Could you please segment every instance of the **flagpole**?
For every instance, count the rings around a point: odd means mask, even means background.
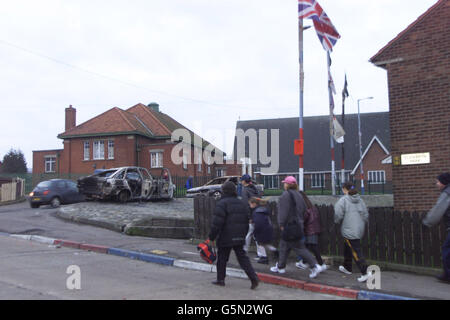
[[[303,19],[299,17],[299,84],[300,88],[299,105],[299,139],[302,146],[304,145],[303,136],[303,108],[304,98],[303,100],[304,92],[304,81],[303,58]],[[303,149],[299,154],[299,177],[298,186],[300,191],[304,191],[304,166]]]
[[[342,92],[342,117],[341,122],[342,120],[342,126],[345,132],[345,104],[346,92],[345,94],[347,82],[346,76],[345,74],[345,79],[344,88]],[[345,181],[345,158],[344,147],[345,139],[344,141],[341,145],[342,150],[341,167],[341,186]]]
[[[333,115],[334,103],[332,93],[330,73],[331,59],[329,50],[327,50],[328,82],[329,99],[330,109],[330,136],[331,158],[331,179],[332,191],[332,195],[336,195],[336,191],[335,189],[336,185],[335,177],[336,179],[335,168],[335,152],[333,136]]]

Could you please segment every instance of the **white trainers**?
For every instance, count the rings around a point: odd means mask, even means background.
[[[308,268],[309,268],[309,264],[306,263],[305,265],[303,262],[303,260],[298,261],[300,262],[295,263],[295,266],[300,269],[305,270]]]
[[[339,266],[339,271],[340,271],[348,275],[350,275],[353,273],[349,271],[343,266]]]
[[[316,266],[312,269],[310,269],[311,272],[309,276],[311,279],[316,278],[318,274],[322,272],[322,269],[320,265],[316,264]]]
[[[323,272],[327,270],[328,268],[328,267],[325,263],[320,266],[321,270],[321,272]]]
[[[367,272],[366,275],[363,275],[357,279],[359,283],[360,282],[366,282],[369,278],[370,276]]]
[[[270,268],[270,271],[276,273],[284,274],[286,272],[285,268],[281,269],[278,268],[278,262],[275,266]]]

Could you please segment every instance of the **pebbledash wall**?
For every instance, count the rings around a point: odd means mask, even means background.
[[[394,203],[395,210],[429,210],[435,202],[439,194],[434,184],[438,174],[450,171],[450,0],[440,0],[406,29],[370,59],[372,63],[387,70],[389,91],[391,140],[391,151],[393,167],[393,181]],[[430,153],[430,163],[407,165],[400,160],[403,154]]]

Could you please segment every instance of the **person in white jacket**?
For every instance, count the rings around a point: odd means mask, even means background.
[[[340,271],[346,274],[352,274],[352,260],[354,260],[361,272],[362,276],[358,278],[358,282],[364,282],[368,280],[369,276],[367,273],[367,264],[361,250],[361,240],[364,235],[366,225],[368,222],[368,211],[366,205],[359,195],[353,183],[348,182],[343,185],[344,196],[334,205],[335,214],[334,217],[334,221],[337,225],[342,222],[341,231],[345,243],[344,252],[344,264],[339,267]]]

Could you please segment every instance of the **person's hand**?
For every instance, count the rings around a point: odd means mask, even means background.
[[[282,226],[280,226],[280,230],[283,231],[284,229],[284,227]]]

